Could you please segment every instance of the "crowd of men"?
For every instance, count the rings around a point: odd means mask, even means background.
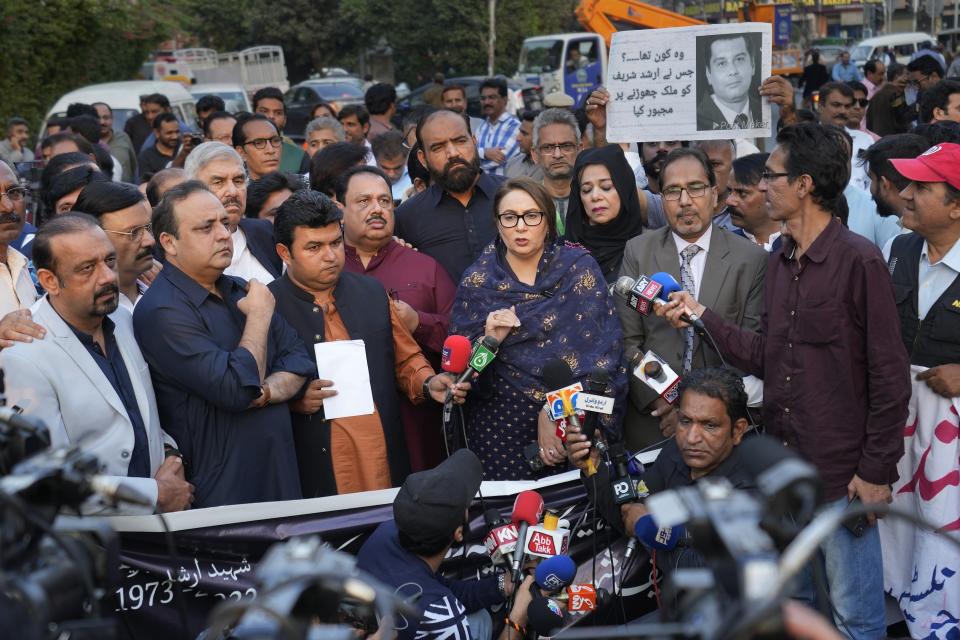
[[[481,119],[468,115],[465,87],[440,84],[425,107],[399,118],[395,88],[382,82],[368,88],[364,106],[318,106],[299,146],[286,135],[286,105],[279,89],[264,89],[253,95],[253,113],[228,113],[215,97],[198,103],[202,134],[176,120],[164,95],[143,96],[139,113],[117,132],[107,103],[71,105],[66,117],[52,120],[33,151],[26,121],[12,117],[0,149],[0,344],[8,404],[47,423],[54,445],[77,443],[98,455],[106,472],[151,499],[160,511],[330,495],[398,486],[441,463],[445,455],[439,417],[444,402],[464,403],[472,386],[437,371],[460,277],[496,237],[495,196],[505,179],[525,176],[543,185],[555,205],[558,233],[563,234],[570,203],[589,197],[574,170],[579,152],[605,144],[607,92],[599,88],[576,110],[558,95],[545,111],[509,113],[506,82],[491,77],[480,85]],[[645,317],[618,300],[626,363],[652,349],[690,378],[677,408],[632,375],[622,436],[633,450],[665,442],[657,486],[671,489],[711,473],[740,475],[732,457],[748,425],[747,407],[761,407],[763,428],[818,468],[829,502],[889,503],[911,391],[910,364],[928,367],[921,380],[942,397],[960,398],[960,86],[932,56],[921,56],[905,67],[871,60],[866,78],[845,78],[843,66],[819,87],[819,111],[794,108],[793,89],[783,79],[767,79],[760,92],[780,107],[776,147],[763,155],[747,140],[642,142],[621,149],[633,173],[619,202],[636,202],[644,232],[622,241],[619,276],[675,272],[683,292]],[[826,543],[827,581],[850,637],[883,637],[882,557],[875,527],[861,538],[839,534]],[[326,418],[323,403],[337,394],[337,381],[318,378],[314,343],[363,339],[375,411],[368,415]],[[448,509],[435,536],[419,546],[400,534],[400,545],[437,565],[450,544],[462,538],[462,520]],[[456,477],[451,461],[470,467],[459,499],[470,499],[482,474],[475,461],[454,456],[436,477]],[[29,224],[23,170],[37,157],[44,165]],[[566,452],[576,467],[596,451],[571,431]],[[626,532],[642,514],[637,506],[610,517]],[[689,326],[689,312],[697,312],[715,345]],[[507,595],[502,584],[476,601],[485,606]],[[868,596],[847,597],[854,583],[867,586]],[[904,99],[908,84],[919,91],[916,103]],[[425,495],[401,493],[397,500],[422,501]]]

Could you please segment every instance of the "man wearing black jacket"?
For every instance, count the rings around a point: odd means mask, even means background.
[[[645,470],[638,492],[656,493],[692,485],[700,478],[710,475],[726,477],[738,489],[754,488],[754,482],[738,455],[738,447],[749,427],[747,415],[747,397],[741,378],[726,369],[706,368],[693,370],[683,378],[680,388],[677,426],[674,438],[665,444],[655,462]],[[622,533],[632,536],[636,522],[648,512],[642,503],[630,503],[618,508],[612,499],[610,472],[600,460],[600,454],[577,429],[568,427],[566,445],[569,458],[574,465],[584,467],[588,457],[592,458],[598,473],[589,477],[585,471],[581,474],[591,500],[609,524]]]

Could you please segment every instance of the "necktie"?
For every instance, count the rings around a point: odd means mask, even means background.
[[[737,129],[746,129],[748,124],[748,119],[746,114],[740,113],[735,117],[733,125]]]
[[[697,245],[689,245],[681,251],[681,266],[680,270],[681,280],[681,285],[691,296],[696,297],[695,281],[691,267],[692,260],[702,249]],[[685,346],[683,356],[682,369],[685,374],[691,370],[694,347],[694,330],[692,326],[685,329]]]

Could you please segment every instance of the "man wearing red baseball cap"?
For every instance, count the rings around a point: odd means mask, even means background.
[[[890,159],[892,166],[910,182],[899,194],[904,202],[902,225],[913,232],[896,238],[891,245],[888,262],[897,294],[897,304],[901,322],[901,334],[912,364],[929,368],[917,377],[939,395],[950,398],[960,396],[960,241],[960,144],[942,143],[931,148],[915,159]]]

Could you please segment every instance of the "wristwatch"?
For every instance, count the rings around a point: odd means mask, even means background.
[[[501,594],[505,598],[507,598],[506,588],[505,587],[506,577],[506,573],[503,572],[498,574],[497,578],[497,582],[498,588]]]

